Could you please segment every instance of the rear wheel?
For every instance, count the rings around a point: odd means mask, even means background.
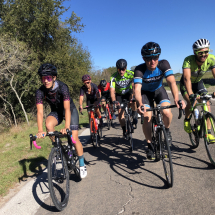
[[[210,119],[211,129],[211,134],[210,134],[207,133],[205,127],[206,129],[205,123],[204,126],[204,141],[207,153],[211,163],[215,166],[215,138],[214,140],[215,136],[215,120],[214,116],[210,113],[207,113],[206,118],[206,120]],[[208,136],[210,135],[210,137]]]
[[[192,146],[192,148],[197,148],[199,145],[199,138],[200,140],[198,132],[198,128],[195,121],[194,117],[191,113],[190,123],[192,132],[188,134],[190,135],[189,136]]]
[[[159,139],[161,150],[161,158],[163,163],[164,171],[169,188],[173,186],[173,171],[172,160],[171,153],[168,141],[167,135],[165,129],[166,128],[164,128],[160,130],[159,135]]]
[[[56,207],[59,211],[62,211],[67,206],[69,198],[69,193],[70,189],[69,182],[69,173],[66,159],[63,153],[61,158],[61,156],[60,149],[58,149],[54,147],[51,151],[48,162],[48,181],[50,193],[53,202]]]

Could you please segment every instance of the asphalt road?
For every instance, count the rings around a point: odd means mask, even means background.
[[[215,169],[210,163],[205,149],[203,140],[200,140],[200,146],[194,150],[190,148],[191,144],[188,136],[183,129],[183,120],[178,120],[178,109],[172,109],[173,117],[171,128],[173,143],[171,148],[173,161],[174,177],[174,184],[172,188],[167,187],[162,162],[156,162],[147,160],[146,155],[146,144],[139,120],[138,127],[133,134],[134,144],[134,150],[131,154],[129,150],[129,143],[122,138],[122,131],[117,120],[115,120],[114,127],[108,130],[106,126],[103,130],[103,137],[101,140],[101,147],[96,149],[89,143],[84,148],[85,156],[88,172],[88,176],[80,182],[74,174],[71,174],[70,181],[70,198],[69,203],[66,209],[58,214],[94,215],[109,215],[124,214],[128,215],[157,214],[215,214]],[[35,192],[34,195],[34,200],[40,207],[30,214],[51,214],[56,211],[47,190],[43,190],[42,195],[46,195],[45,200]],[[47,184],[46,174],[36,180],[33,185],[36,188],[41,189],[42,185]],[[212,105],[212,112],[215,113],[215,109]]]

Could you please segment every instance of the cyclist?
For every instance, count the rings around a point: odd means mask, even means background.
[[[66,134],[66,129],[71,129],[73,138],[76,142],[75,147],[78,155],[80,168],[80,177],[84,179],[87,175],[87,171],[86,166],[84,163],[83,147],[78,137],[79,118],[77,110],[70,95],[68,86],[64,83],[58,80],[56,80],[57,76],[57,69],[54,65],[47,63],[41,65],[38,71],[40,77],[43,84],[36,92],[37,121],[38,127],[38,132],[36,136],[39,138],[43,137],[47,134],[43,130],[43,103],[44,99],[51,107],[51,111],[48,115],[46,119],[46,128],[47,132],[51,132],[55,130],[55,126],[59,125],[65,117],[65,128],[61,129],[62,134]]]
[[[100,103],[100,96],[97,85],[91,82],[91,78],[89,74],[88,76],[87,74],[82,76],[82,81],[84,84],[80,89],[79,106],[79,111],[82,112],[83,107],[82,107],[84,96],[84,92],[86,95],[87,100],[86,102],[87,106],[94,104],[95,106],[98,106]],[[96,113],[100,120],[100,125],[104,124],[103,123],[100,110],[99,111],[99,107],[96,107],[95,110]],[[88,111],[89,118],[90,120],[90,114]]]
[[[192,47],[193,49],[194,55],[191,55],[185,58],[183,64],[182,69],[183,67],[183,74],[180,81],[180,91],[187,103],[185,110],[184,129],[187,133],[191,133],[190,118],[190,110],[194,100],[195,99],[194,94],[200,94],[198,95],[207,94],[208,92],[205,87],[202,79],[203,75],[210,70],[211,70],[214,77],[215,79],[215,56],[211,54],[209,54],[210,48],[210,42],[206,39],[200,39],[196,41],[195,41]],[[209,121],[207,122],[208,126],[208,133],[209,133],[208,137],[211,142],[215,142],[215,138],[211,133],[211,125]],[[211,112],[210,104],[208,100],[207,104],[209,112],[210,110]]]
[[[111,83],[110,90],[111,97],[113,104],[114,102],[115,105],[117,100],[120,104],[124,99],[131,101],[131,99],[133,99],[134,92],[133,91],[133,84],[134,72],[129,70],[127,70],[127,61],[123,59],[119,59],[116,63],[117,72],[114,73],[110,78]],[[121,111],[121,109],[119,105],[118,108],[118,118],[123,131],[123,137],[126,138],[126,131],[124,115],[124,111]],[[137,112],[135,109],[135,103],[131,103],[133,119],[133,124],[137,125]]]
[[[113,111],[113,105],[110,95],[110,82],[107,83],[105,79],[102,79],[100,82],[99,86],[98,84],[98,89],[100,94],[102,107],[104,111],[106,117],[106,101],[107,99],[110,100],[111,107],[112,113]],[[117,118],[116,117],[114,113],[113,114],[113,119]]]
[[[170,105],[170,100],[167,93],[165,89],[162,85],[162,81],[164,77],[165,77],[174,97],[174,101],[179,109],[178,100],[179,102],[178,89],[173,73],[173,72],[168,61],[166,60],[158,60],[161,53],[161,48],[157,43],[153,42],[148,42],[143,46],[141,50],[141,54],[145,63],[138,65],[135,69],[134,75],[135,93],[135,97],[139,105],[138,112],[144,114],[143,132],[145,136],[148,145],[147,158],[153,160],[155,159],[154,154],[152,150],[151,144],[151,121],[152,111],[146,112],[146,109],[149,109],[152,104],[154,99],[157,104],[161,104],[161,106],[165,106]],[[172,140],[171,133],[169,129],[172,119],[171,109],[163,109],[163,119],[169,142],[171,144]],[[144,104],[144,112],[140,109]],[[183,100],[183,108],[185,108],[185,104]]]

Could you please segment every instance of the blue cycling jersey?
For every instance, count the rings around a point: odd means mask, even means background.
[[[135,68],[134,75],[134,84],[142,84],[142,91],[148,91],[153,92],[155,91],[162,86],[162,81],[164,77],[166,78],[171,75],[173,75],[173,72],[168,61],[166,60],[160,60],[155,70],[153,71],[148,70],[147,67],[145,63],[139,65]]]

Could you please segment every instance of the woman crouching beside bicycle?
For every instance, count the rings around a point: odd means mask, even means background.
[[[91,77],[88,75],[83,75],[82,77],[82,81],[84,84],[80,89],[79,106],[79,111],[82,112],[83,108],[82,106],[84,97],[84,93],[86,94],[87,102],[86,100],[87,106],[89,106],[94,104],[95,106],[99,105],[100,103],[100,96],[99,91],[97,85],[91,82]],[[100,125],[104,124],[103,123],[101,113],[98,106],[97,108],[96,106],[95,110],[95,112],[100,120]],[[90,114],[88,110],[88,115],[90,120]]]
[[[84,161],[83,148],[78,136],[79,119],[78,112],[76,108],[70,95],[68,86],[64,83],[58,80],[56,80],[57,76],[57,68],[51,64],[47,63],[40,66],[38,73],[40,77],[43,84],[36,92],[37,119],[38,129],[37,138],[42,138],[47,134],[43,130],[43,101],[45,100],[50,105],[51,109],[51,113],[47,116],[46,121],[46,128],[47,132],[53,132],[55,127],[60,124],[65,117],[65,128],[60,130],[63,134],[67,134],[66,129],[71,129],[73,138],[76,142],[75,146],[77,154],[79,159],[80,173],[80,178],[85,178],[87,175],[87,170]]]

